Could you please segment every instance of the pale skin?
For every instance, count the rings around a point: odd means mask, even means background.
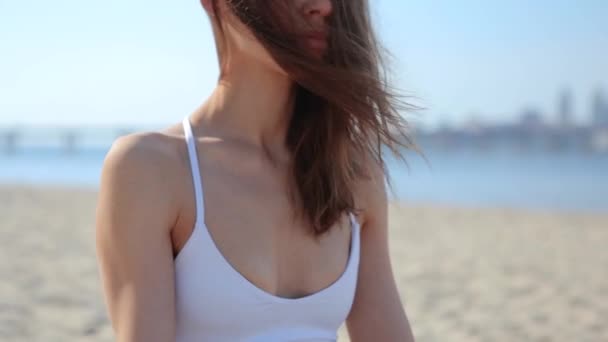
[[[219,248],[230,264],[258,287],[277,296],[295,298],[317,292],[335,281],[344,270],[349,254],[350,232],[346,215],[317,243],[307,232],[307,222],[292,219],[285,185],[291,158],[284,144],[291,104],[291,82],[257,41],[250,38],[236,22],[227,29],[229,59],[224,77],[204,103],[190,115],[196,140],[201,175],[204,183],[205,223]],[[96,216],[96,242],[99,267],[107,309],[118,342],[166,342],[175,340],[174,259],[191,235],[195,219],[194,189],[182,127],[180,122],[159,132],[136,133],[116,139],[103,164]],[[361,180],[354,189],[356,206],[363,209],[357,219],[361,226],[361,252],[355,299],[346,323],[351,341],[414,341],[396,284],[389,256],[387,198],[382,171],[374,164],[368,163],[374,175],[371,180]],[[330,0],[292,0],[293,7],[312,23],[320,26],[332,10]],[[211,2],[203,0],[203,6],[210,14]]]

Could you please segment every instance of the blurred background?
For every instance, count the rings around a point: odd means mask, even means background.
[[[394,189],[390,211],[391,251],[396,278],[418,341],[608,341],[608,130],[608,2],[600,0],[573,1],[422,1],[374,0],[370,2],[378,34],[393,56],[393,82],[426,110],[402,114],[410,119],[416,138],[430,163],[408,151],[409,168],[387,156]],[[159,129],[186,117],[213,90],[217,77],[216,53],[209,25],[198,1],[127,1],[81,2],[62,0],[0,2],[0,279],[0,341],[111,341],[112,337],[101,295],[94,252],[94,210],[102,160],[115,137],[137,131]]]

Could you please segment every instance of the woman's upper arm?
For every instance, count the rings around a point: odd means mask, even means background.
[[[155,341],[173,341],[175,334],[174,283],[173,256],[169,230],[175,221],[175,202],[170,191],[166,164],[167,154],[163,155],[158,139],[153,136],[132,135],[120,138],[113,144],[104,161],[103,165],[96,212],[96,249],[106,306],[118,342]]]
[[[363,221],[361,229],[361,240],[359,274],[355,299],[350,313],[346,323],[350,338],[352,342],[374,341],[401,342],[408,342],[415,341],[396,285],[389,254],[388,235],[388,203],[383,174],[377,166],[373,170],[372,180],[366,181],[360,188],[363,195],[362,201],[364,208]]]

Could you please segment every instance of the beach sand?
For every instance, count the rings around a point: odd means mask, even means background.
[[[574,214],[506,209],[471,209],[407,203],[392,203],[390,209],[390,241],[392,261],[403,302],[418,341],[608,341],[608,214]],[[113,341],[112,332],[105,312],[95,257],[94,226],[95,192],[90,190],[2,186],[0,192],[0,341]],[[340,341],[348,341],[342,328]]]

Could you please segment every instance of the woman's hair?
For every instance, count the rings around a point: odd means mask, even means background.
[[[216,10],[218,1],[223,1],[236,17],[249,28],[278,64],[294,80],[296,91],[294,109],[289,126],[286,142],[293,156],[290,198],[299,212],[312,223],[312,233],[318,236],[327,231],[344,212],[357,212],[361,209],[355,207],[353,190],[358,179],[371,179],[370,164],[375,162],[382,170],[390,187],[391,181],[382,153],[384,145],[397,157],[408,164],[403,153],[407,148],[421,152],[411,136],[413,132],[401,113],[418,108],[405,101],[406,97],[393,90],[388,82],[387,53],[380,44],[373,30],[367,0],[332,0],[333,10],[327,21],[329,44],[325,59],[313,58],[297,44],[298,33],[287,28],[284,24],[297,22],[298,18],[289,18],[296,13],[286,8],[285,0],[212,0]],[[221,60],[221,44],[217,50]],[[221,21],[216,12],[215,18]]]

